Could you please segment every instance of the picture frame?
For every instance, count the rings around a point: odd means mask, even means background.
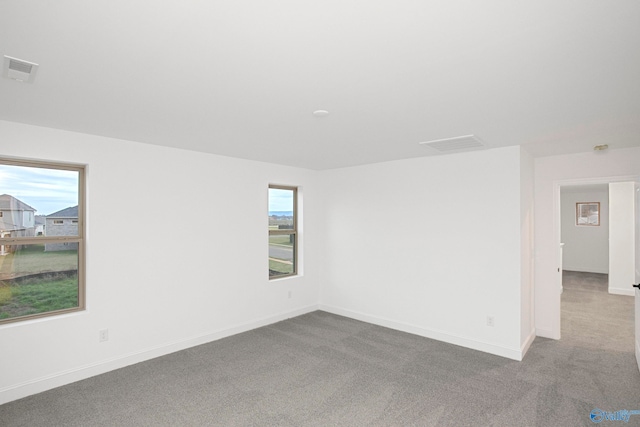
[[[577,202],[576,205],[576,226],[600,226],[600,202]]]

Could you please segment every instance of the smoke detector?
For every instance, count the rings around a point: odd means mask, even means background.
[[[479,150],[488,148],[486,144],[474,135],[466,135],[464,136],[428,141],[419,143],[421,146],[429,148],[432,152],[442,154]]]
[[[38,64],[4,55],[3,72],[3,77],[26,83],[33,83],[38,68]]]

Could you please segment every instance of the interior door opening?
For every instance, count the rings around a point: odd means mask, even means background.
[[[635,352],[640,354],[640,339],[634,339],[634,303],[629,297],[634,294],[630,286],[640,262],[634,259],[640,251],[633,248],[637,233],[632,218],[628,230],[620,232],[618,219],[610,231],[609,224],[609,183],[616,192],[621,188],[628,196],[626,203],[631,212],[638,211],[633,182],[597,181],[592,179],[561,184],[558,188],[556,217],[558,226],[558,287],[559,291],[557,337],[567,339],[583,339],[587,341],[600,333],[604,343],[612,332],[599,327],[606,324],[619,323],[616,333],[625,334],[627,351],[631,350],[631,345],[635,346]],[[606,305],[611,305],[608,317],[592,324],[595,315]],[[580,208],[589,205],[588,216],[580,217]],[[626,267],[620,265],[621,253],[626,255],[627,263]],[[614,216],[620,204],[614,200]],[[611,261],[610,252],[614,253],[615,259]],[[629,275],[629,264],[634,269]],[[611,345],[617,345],[615,339]]]

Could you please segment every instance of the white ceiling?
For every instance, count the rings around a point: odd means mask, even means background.
[[[640,145],[640,0],[501,0],[413,0],[226,0],[204,1],[122,0],[0,0],[0,53],[40,64],[33,85],[0,78],[0,119],[308,168],[323,169],[431,155],[419,142],[475,134],[491,147],[525,144],[537,156],[587,151],[594,145],[608,143],[611,149]],[[318,109],[327,109],[331,115],[317,119],[311,113]]]

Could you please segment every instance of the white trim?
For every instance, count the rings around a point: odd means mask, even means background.
[[[536,330],[536,336],[537,336],[550,339],[558,340],[560,338],[556,336],[555,337],[552,329],[542,328],[536,327],[535,332]]]
[[[556,274],[554,286],[558,291],[557,293],[553,292],[550,294],[554,296],[553,304],[554,308],[551,314],[551,331],[546,337],[557,340],[560,339],[561,325],[561,296],[563,292],[562,279],[563,272],[561,268],[563,260],[563,248],[564,244],[561,240],[561,183],[555,181],[553,184],[553,223],[552,228],[554,236],[554,245],[556,249],[555,257],[557,265],[552,268],[556,269],[560,269],[553,274]]]
[[[549,329],[536,327],[536,336],[551,339],[558,339],[553,336],[553,332],[552,329]]]
[[[536,337],[536,331],[534,328],[521,346],[521,353],[523,359]]]
[[[608,288],[608,292],[610,294],[632,296],[632,298],[635,294],[635,290],[630,289]]]
[[[588,273],[604,274],[608,274],[609,272],[608,268],[606,269],[583,268],[579,267],[580,268],[568,267],[563,263],[563,271],[579,272]]]
[[[521,361],[523,354],[521,349],[507,347],[456,335],[444,332],[425,328],[376,316],[366,314],[323,304],[319,304],[319,310],[347,317],[369,323],[437,340],[453,344],[519,361]]]
[[[316,304],[308,306],[239,324],[231,327],[149,348],[95,363],[64,371],[0,389],[0,405],[31,395],[121,368],[192,347],[265,326],[284,320],[319,310]]]
[[[553,182],[562,186],[575,186],[584,185],[603,184],[607,184],[617,182],[635,181],[638,179],[638,175],[625,175],[623,176],[614,176],[604,177],[584,178],[573,179],[557,180]]]
[[[640,371],[640,342],[636,340],[635,343],[635,351],[638,368]]]

